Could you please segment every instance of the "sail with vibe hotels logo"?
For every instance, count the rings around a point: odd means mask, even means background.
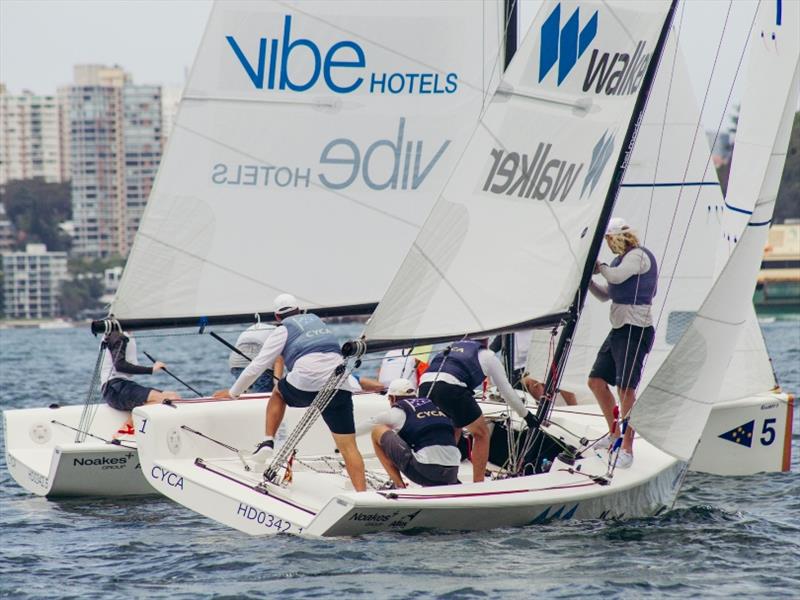
[[[175,128],[112,309],[117,318],[152,318],[249,314],[286,288],[307,305],[345,307],[373,303],[382,295],[463,148],[501,74],[502,4],[473,2],[330,2],[322,0],[296,3],[223,1],[215,4],[181,103]],[[357,231],[358,245],[372,250],[358,259],[358,268],[342,269],[352,258],[352,246],[342,240]],[[318,283],[335,271],[335,283],[321,289]],[[387,232],[391,232],[392,244],[385,244]],[[282,260],[289,252],[295,260]],[[219,294],[222,288],[236,293]]]

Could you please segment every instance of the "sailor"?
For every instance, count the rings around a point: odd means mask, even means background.
[[[428,398],[418,398],[413,382],[399,377],[390,383],[387,392],[390,409],[373,417],[365,426],[371,429],[371,437],[376,454],[397,489],[406,487],[401,475],[422,486],[434,486],[458,483],[458,472],[461,455],[455,443],[453,422]],[[359,433],[364,432],[361,425]]]
[[[545,388],[545,384],[527,374],[522,377],[521,383],[534,399],[541,400],[544,394]],[[577,405],[577,396],[572,392],[559,388],[557,392],[563,400],[564,404],[570,406]]]
[[[618,436],[614,417],[615,399],[609,387],[616,386],[619,395],[620,411],[623,419],[627,418],[635,401],[635,391],[639,383],[645,357],[652,348],[655,332],[652,324],[651,303],[656,293],[658,276],[656,259],[651,251],[641,245],[634,232],[622,218],[611,218],[605,237],[608,246],[616,256],[609,265],[597,261],[594,272],[602,276],[605,282],[591,281],[590,292],[601,301],[611,300],[610,319],[612,328],[601,347],[589,376],[588,383],[607,421],[609,432],[595,444],[601,455],[612,445]],[[627,469],[633,462],[633,430],[627,426],[615,466]]]
[[[370,392],[384,392],[393,380],[401,378],[409,380],[416,387],[418,380],[418,373],[424,372],[427,364],[414,357],[412,348],[389,350],[385,355],[378,370],[377,379],[362,377],[357,378],[362,390]]]
[[[275,328],[275,326],[269,324],[258,322],[244,330],[237,338],[235,348],[252,359],[259,353],[264,343]],[[273,390],[273,376],[280,378],[281,373],[279,368],[277,374],[268,369],[253,383],[247,391],[254,393],[266,393]],[[236,380],[251,362],[237,352],[230,351],[228,362],[231,373]]]
[[[179,393],[172,391],[162,391],[154,388],[143,386],[133,381],[132,376],[142,374],[149,375],[165,369],[167,365],[157,360],[152,367],[138,365],[136,343],[134,337],[116,330],[106,334],[101,345],[104,350],[101,372],[101,388],[104,401],[114,409],[130,412],[136,407],[152,403],[159,403],[167,399],[180,399]],[[117,433],[127,435],[134,435],[132,416],[129,413],[127,420]]]
[[[266,370],[272,367],[281,355],[289,374],[280,380],[268,403],[266,415],[266,437],[256,448],[252,459],[263,466],[274,451],[274,437],[284,416],[286,406],[308,407],[342,361],[340,348],[332,332],[320,318],[310,312],[302,315],[296,298],[290,294],[281,294],[274,300],[275,316],[280,324],[267,338],[258,354],[244,370],[229,390],[220,390],[213,395],[217,398],[238,397]],[[366,489],[363,459],[356,445],[351,386],[346,378],[336,391],[322,415],[341,454],[355,490],[362,491]]]
[[[525,374],[529,350],[533,337],[533,330],[523,330],[513,334],[514,348],[514,370],[511,379],[512,387],[516,387]],[[498,335],[492,341],[489,347],[493,352],[497,353],[502,350],[503,340],[503,336]]]
[[[489,429],[481,410],[474,397],[473,391],[488,375],[508,405],[533,429],[539,426],[536,417],[525,408],[524,404],[510,384],[499,360],[488,347],[488,339],[476,341],[469,340],[452,343],[449,350],[438,354],[433,358],[427,371],[422,375],[419,393],[421,397],[429,398],[453,421],[456,428],[456,439],[460,438],[461,428],[466,427],[472,435],[473,443],[471,458],[473,465],[473,480],[478,483],[484,480],[489,451]]]

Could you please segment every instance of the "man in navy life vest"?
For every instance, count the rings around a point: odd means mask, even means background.
[[[308,407],[342,361],[340,347],[332,331],[319,317],[311,313],[301,314],[297,299],[290,294],[281,294],[274,300],[275,316],[280,325],[269,335],[258,354],[244,370],[229,390],[221,390],[213,395],[218,398],[239,397],[265,370],[272,368],[279,355],[283,357],[286,376],[280,380],[269,401],[266,414],[266,437],[256,448],[252,457],[257,465],[264,465],[274,451],[274,437],[284,416],[287,405],[293,407]],[[322,415],[344,460],[348,474],[355,490],[362,491],[366,489],[364,461],[356,445],[353,411],[352,390],[347,378],[339,386]]]
[[[532,429],[539,427],[536,417],[527,410],[523,402],[510,384],[500,361],[488,347],[488,338],[477,341],[467,340],[453,343],[448,351],[437,354],[432,360],[428,369],[421,377],[419,395],[433,401],[453,422],[456,427],[456,439],[460,438],[461,428],[466,427],[472,435],[473,443],[471,458],[473,465],[473,482],[480,482],[484,480],[489,451],[490,436],[488,426],[481,410],[475,399],[473,390],[488,376],[497,387],[503,399],[527,424]]]
[[[391,408],[375,416],[367,423],[359,428],[359,433],[366,432],[371,428],[371,436],[376,455],[393,482],[396,488],[406,488],[401,473],[420,486],[434,486],[458,483],[458,471],[462,455],[455,444],[454,424],[430,399],[417,397],[415,386],[408,379],[398,378],[390,383],[387,394]]]
[[[599,455],[603,456],[620,435],[616,430],[614,412],[615,400],[609,386],[616,386],[619,394],[621,418],[627,418],[635,401],[635,391],[640,381],[644,360],[652,347],[655,333],[651,311],[652,300],[656,294],[658,275],[656,259],[650,250],[641,246],[636,235],[622,218],[611,218],[605,238],[610,249],[616,256],[609,265],[597,262],[594,271],[605,279],[605,283],[592,281],[590,285],[591,294],[603,301],[611,300],[610,319],[612,328],[600,349],[589,376],[588,385],[596,398],[609,427],[609,432],[594,445]],[[616,462],[616,467],[629,468],[633,460],[633,429],[627,426]]]

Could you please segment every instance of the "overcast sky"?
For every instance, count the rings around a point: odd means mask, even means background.
[[[53,93],[57,87],[72,80],[72,65],[82,63],[119,64],[132,74],[136,83],[182,85],[200,40],[211,6],[211,0],[0,0],[0,80],[15,94],[26,88],[41,94]],[[735,0],[732,5],[726,0],[694,0],[686,4],[682,40],[696,94],[701,98],[709,79],[712,60],[721,36],[724,22],[730,6],[723,57],[712,83],[707,111],[704,119],[707,128],[716,128],[720,113],[724,110],[731,77],[739,57],[743,37],[749,28],[756,4],[755,0]],[[522,32],[533,18],[540,2],[536,0],[521,0]]]

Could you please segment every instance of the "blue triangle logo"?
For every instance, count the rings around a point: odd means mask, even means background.
[[[750,448],[752,444],[753,430],[755,421],[752,420],[718,436],[720,438]]]

